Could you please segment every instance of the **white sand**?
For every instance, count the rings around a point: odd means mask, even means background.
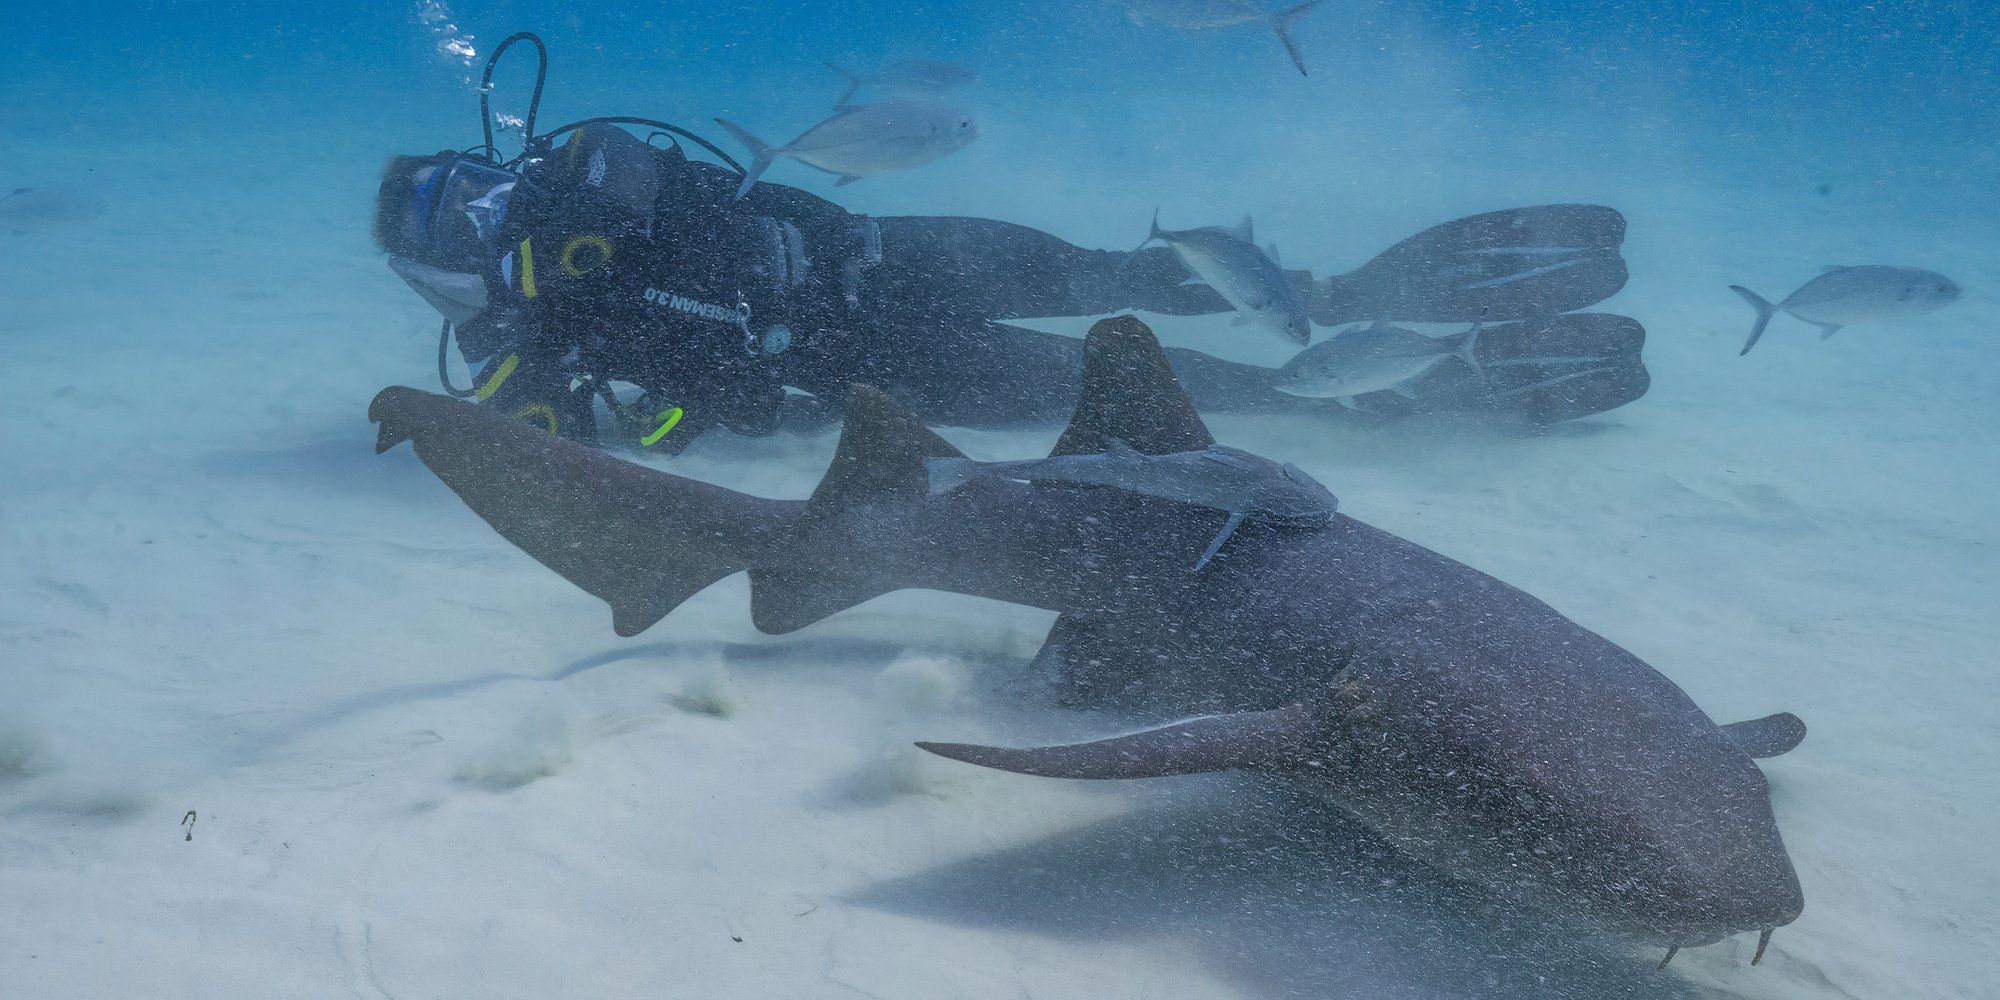
[[[0,245],[0,391],[10,418],[0,456],[0,997],[1370,997],[1521,996],[1982,997],[2000,980],[2000,881],[1993,858],[2000,717],[1992,691],[2000,480],[1991,223],[1949,209],[1902,218],[1862,191],[1836,211],[1725,178],[1666,183],[1675,170],[1571,182],[1550,162],[1473,157],[1415,179],[1380,150],[1329,145],[1321,166],[1341,182],[1294,190],[1153,171],[1113,211],[1104,180],[1146,149],[1021,156],[1075,182],[1001,188],[1032,130],[1003,120],[964,165],[852,191],[872,211],[980,211],[1123,245],[1161,190],[1191,191],[1183,212],[1258,210],[1292,261],[1347,268],[1396,237],[1455,214],[1541,200],[1603,200],[1628,212],[1633,285],[1607,306],[1646,323],[1655,389],[1635,406],[1526,439],[1415,424],[1372,433],[1310,420],[1214,419],[1219,439],[1301,464],[1341,495],[1344,510],[1514,582],[1651,661],[1721,721],[1791,709],[1813,727],[1802,749],[1767,766],[1809,905],[1753,970],[1748,937],[1683,954],[1664,977],[1647,974],[1653,955],[1496,917],[1488,901],[1385,856],[1362,832],[1235,777],[1104,785],[1036,781],[920,757],[911,738],[1062,738],[1126,724],[1049,707],[1021,672],[1050,616],[947,595],[899,593],[783,641],[754,634],[741,577],[714,587],[638,640],[615,639],[606,610],[494,536],[407,453],[373,457],[364,404],[386,383],[430,384],[435,320],[366,247],[363,218],[379,154],[452,142],[412,120],[336,145],[296,183],[269,185],[274,165],[322,147],[309,136],[266,131],[241,156],[223,106],[183,118],[211,143],[190,150],[139,127],[93,153],[90,182],[114,194],[113,211],[94,225]],[[1852,330],[1826,343],[1782,317],[1754,355],[1734,356],[1750,317],[1727,283],[1781,295],[1823,263],[1954,263],[1969,300],[1907,329]],[[672,464],[677,471],[769,495],[804,496],[825,464],[831,438],[719,439]],[[54,130],[12,164],[29,184],[69,171],[80,135]],[[1056,429],[1024,434],[954,433],[991,457],[1045,449]],[[1218,320],[1160,325],[1184,344],[1232,336]]]

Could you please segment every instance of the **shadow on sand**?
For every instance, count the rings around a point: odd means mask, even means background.
[[[850,900],[870,908],[964,925],[1077,938],[1156,939],[1197,954],[1248,997],[1370,1000],[1690,998],[1706,993],[1669,973],[1654,974],[1651,961],[1629,946],[1591,931],[1512,912],[1503,899],[1445,880],[1402,856],[1376,835],[1323,801],[1264,779],[1231,777],[1179,782],[1151,803],[1122,816],[1044,840],[872,887]]]

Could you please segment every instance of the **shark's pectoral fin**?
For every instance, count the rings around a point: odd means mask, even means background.
[[[1753,758],[1767,758],[1782,755],[1797,747],[1806,736],[1807,727],[1799,717],[1788,712],[1782,712],[1765,717],[1721,726],[1724,735],[1742,751]]]
[[[1819,339],[1823,341],[1829,338],[1842,329],[1842,325],[1835,323],[1814,323],[1821,331]]]
[[[1197,572],[1204,568],[1243,522],[1245,514],[1241,512],[1232,512],[1224,525],[1199,558],[1193,569]]]
[[[929,752],[967,763],[1030,775],[1079,779],[1121,779],[1183,775],[1252,767],[1283,766],[1310,756],[1315,723],[1307,706],[1296,704],[1275,710],[1200,717],[1125,736],[1078,744],[1029,748],[1014,748],[921,742],[915,745]]]

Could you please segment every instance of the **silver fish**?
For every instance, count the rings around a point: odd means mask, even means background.
[[[1729,286],[1758,311],[1753,328],[1739,355],[1746,354],[1758,343],[1772,317],[1780,310],[1821,328],[1823,341],[1845,326],[1902,320],[1933,312],[1960,298],[1962,291],[1956,283],[1936,272],[1916,268],[1879,265],[1830,266],[1775,305],[1742,286]]]
[[[1236,231],[1216,226],[1178,231],[1160,229],[1157,210],[1148,237],[1141,247],[1157,240],[1172,248],[1196,278],[1218,292],[1238,313],[1235,325],[1256,325],[1303,346],[1311,341],[1311,328],[1304,297],[1275,260],[1275,247],[1270,253],[1255,246],[1252,223],[1247,217]]]
[[[1273,387],[1290,395],[1312,398],[1332,398],[1352,409],[1355,397],[1385,390],[1409,397],[1408,385],[1448,358],[1459,357],[1483,377],[1484,372],[1475,352],[1481,328],[1478,324],[1461,334],[1447,337],[1433,337],[1379,322],[1371,326],[1350,328],[1300,353],[1281,368]]]
[[[1275,32],[1291,60],[1302,75],[1307,73],[1302,56],[1290,33],[1291,22],[1318,5],[1323,0],[1310,0],[1275,11],[1259,0],[1118,0],[1135,24],[1142,24],[1148,20],[1186,31],[1204,31],[1257,23],[1269,24]]]
[[[27,232],[88,221],[101,215],[107,207],[106,199],[94,192],[69,187],[22,187],[0,197],[0,228],[16,232]]]
[[[895,101],[863,105],[841,105],[834,113],[782,147],[774,147],[727,120],[715,119],[749,150],[754,158],[735,196],[740,200],[779,157],[790,157],[808,165],[838,175],[842,185],[870,176],[914,167],[940,159],[970,144],[979,132],[971,118],[944,104],[920,101]]]
[[[904,59],[881,64],[871,72],[852,70],[831,62],[825,63],[829,68],[847,78],[850,87],[835,105],[846,105],[858,90],[866,86],[897,97],[922,97],[950,92],[971,84],[977,79],[977,74],[967,68],[951,62],[920,59]]]
[[[980,462],[961,457],[924,459],[931,495],[951,492],[974,480],[990,478],[1103,486],[1226,512],[1230,518],[1193,567],[1200,571],[1246,518],[1289,527],[1316,528],[1326,525],[1337,509],[1337,497],[1300,469],[1229,447],[1213,445],[1203,450],[1147,455],[1114,438],[1105,453],[1057,456],[1038,460]]]
[[[390,256],[388,266],[446,319],[461,326],[469,322],[489,305],[489,295],[483,278],[477,274],[447,271],[400,256]]]

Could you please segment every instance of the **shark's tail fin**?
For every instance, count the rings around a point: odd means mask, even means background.
[[[718,118],[714,120],[741,143],[751,155],[752,162],[745,172],[735,196],[739,200],[745,196],[781,154],[780,150],[750,133],[740,126],[727,120]]]
[[[1273,14],[1273,29],[1295,66],[1303,76],[1308,74],[1300,51],[1290,33],[1291,24],[1296,19],[1320,4],[1324,0],[1307,0]]]
[[[369,418],[379,424],[378,453],[409,439],[418,457],[500,534],[540,562],[611,606],[615,631],[624,637],[638,634],[708,585],[765,560],[788,526],[801,517],[803,503],[761,499],[621,461],[602,452],[550,435],[536,425],[507,417],[500,411],[401,386],[378,393],[369,408]]]
[[[779,634],[796,630],[903,585],[858,553],[844,515],[850,508],[887,501],[915,501],[931,492],[926,460],[964,458],[957,449],[923,425],[886,394],[868,385],[856,384],[849,388],[845,421],[833,461],[789,536],[784,560],[752,569],[752,618],[759,630]]]
[[[1729,287],[1746,300],[1757,312],[1755,321],[1745,344],[1738,355],[1747,355],[1764,333],[1776,310],[1776,306],[1743,286],[1733,285]]]

